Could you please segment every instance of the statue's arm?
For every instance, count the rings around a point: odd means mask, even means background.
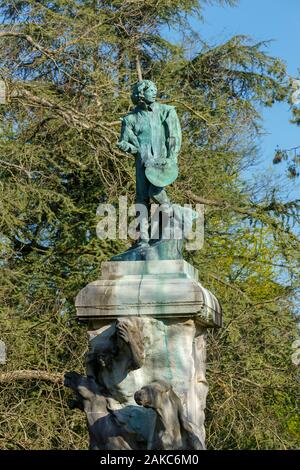
[[[120,138],[118,143],[117,144],[118,147],[125,152],[133,154],[136,154],[138,151],[138,142],[137,138],[134,133],[132,128],[132,124],[125,118],[122,119],[122,124]]]
[[[182,140],[182,135],[181,128],[178,116],[176,112],[175,108],[171,107],[168,114],[166,121],[167,121],[169,138],[168,136],[168,158],[177,159],[181,146]]]

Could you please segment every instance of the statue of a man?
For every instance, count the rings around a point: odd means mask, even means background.
[[[144,205],[148,210],[151,199],[156,203],[169,207],[171,204],[164,187],[174,181],[178,175],[177,158],[181,145],[181,129],[175,108],[172,106],[156,102],[157,88],[151,80],[141,80],[134,85],[132,91],[132,101],[137,107],[122,119],[122,126],[120,140],[117,146],[124,151],[135,155],[136,161],[136,203]],[[148,245],[149,237],[148,217],[144,216],[140,222],[140,236],[139,245]]]

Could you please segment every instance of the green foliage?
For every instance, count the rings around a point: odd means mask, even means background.
[[[182,123],[184,140],[180,160],[180,176],[170,190],[171,197],[178,203],[204,202],[206,206],[205,243],[203,251],[186,253],[186,259],[199,268],[202,282],[220,297],[224,311],[224,328],[209,335],[208,379],[210,386],[207,415],[207,440],[210,448],[249,449],[296,448],[300,438],[297,414],[297,371],[291,360],[291,345],[297,334],[295,298],[299,288],[299,201],[288,200],[284,188],[278,188],[263,174],[252,182],[242,177],[246,169],[254,165],[258,157],[257,139],[261,130],[260,108],[288,98],[289,88],[284,65],[267,54],[265,43],[256,44],[244,36],[235,37],[216,47],[205,47],[198,41],[193,59],[188,61],[183,47],[169,43],[160,35],[160,27],[167,24],[177,28],[196,41],[196,35],[188,29],[188,14],[201,14],[203,2],[188,0],[156,1],[25,1],[0,1],[0,13],[4,18],[0,40],[0,74],[8,89],[8,103],[1,107],[0,162],[2,196],[1,206],[2,284],[0,324],[1,336],[8,346],[8,361],[0,372],[27,369],[60,372],[83,369],[83,356],[87,345],[85,330],[76,324],[74,298],[80,288],[99,276],[101,262],[128,247],[123,241],[98,241],[95,231],[97,205],[103,201],[116,202],[118,195],[128,195],[131,201],[134,197],[134,170],[132,160],[116,148],[121,118],[130,108],[130,86],[136,81],[135,60],[139,54],[145,78],[157,82],[161,100],[176,106]],[[2,449],[15,448],[85,448],[87,443],[84,415],[67,409],[68,392],[58,385],[33,381],[1,384],[1,413],[6,431],[0,435]]]
[[[292,179],[299,177],[300,152],[300,146],[289,149],[281,149],[277,147],[276,150],[273,161],[273,164],[276,165],[284,161],[288,162],[287,163],[287,176]]]
[[[291,79],[290,84],[290,97],[289,101],[292,107],[293,117],[292,122],[298,125],[300,124],[300,75],[295,79]],[[300,70],[298,70],[298,75],[300,72]]]

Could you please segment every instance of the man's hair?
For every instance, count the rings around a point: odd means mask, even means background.
[[[149,80],[143,80],[138,82],[133,85],[132,90],[131,98],[134,104],[138,104],[142,97],[143,99],[144,91],[150,87],[154,87],[157,92],[157,88],[155,84],[155,83]]]

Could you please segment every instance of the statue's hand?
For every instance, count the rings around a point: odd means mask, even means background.
[[[133,145],[125,141],[121,141],[117,143],[118,148],[127,153],[136,154],[138,152],[137,148]]]
[[[129,150],[129,145],[128,143],[124,141],[121,141],[117,143],[117,147],[121,150],[125,152],[128,152]]]

